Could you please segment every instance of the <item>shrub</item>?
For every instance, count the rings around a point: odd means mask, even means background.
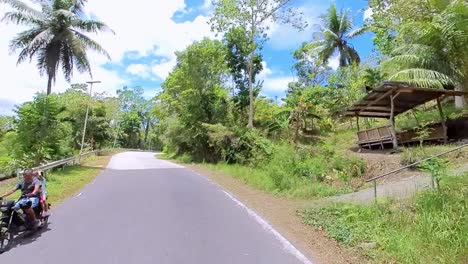
[[[14,174],[15,170],[15,166],[14,161],[12,158],[8,157],[0,157],[0,174],[9,175],[10,175]]]
[[[216,157],[216,161],[224,161],[233,164],[233,163],[251,165],[258,165],[267,161],[271,155],[272,149],[271,142],[256,131],[252,130],[247,130],[241,129],[233,131],[220,124],[213,125],[209,124],[203,124],[203,126],[207,132],[209,145],[213,150]]]

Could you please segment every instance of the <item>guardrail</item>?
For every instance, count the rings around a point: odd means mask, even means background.
[[[43,165],[32,168],[32,170],[38,171],[39,170],[46,172],[52,169],[60,167],[63,167],[67,165],[74,165],[79,163],[81,158],[87,157],[93,155],[98,154],[101,152],[108,151],[106,150],[95,150],[97,151],[92,151],[84,153],[83,154],[68,158],[56,161],[51,162]],[[13,178],[18,177],[22,174],[22,170],[18,171],[16,176],[14,175],[1,178],[0,177],[0,181],[2,181]]]
[[[374,193],[374,197],[376,203],[377,201],[377,180],[380,179],[384,178],[402,171],[406,169],[412,168],[420,164],[434,159],[462,149],[466,147],[468,147],[468,144],[464,144],[464,145],[451,149],[428,158],[426,158],[408,165],[400,168],[381,175],[366,180],[366,182],[373,182]]]

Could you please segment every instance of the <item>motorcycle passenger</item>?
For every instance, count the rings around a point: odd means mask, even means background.
[[[23,180],[12,189],[1,196],[0,195],[0,200],[14,193],[19,190],[21,190],[22,194],[21,198],[17,202],[12,209],[17,210],[21,208],[28,217],[33,224],[33,228],[35,228],[39,225],[39,221],[36,217],[33,208],[39,206],[40,196],[41,183],[38,179],[34,177],[34,172],[31,170],[26,170],[23,174]]]
[[[48,196],[46,185],[46,178],[43,171],[37,171],[36,174],[37,179],[40,181],[41,185],[41,189],[40,202],[42,210],[42,215],[43,217],[48,216],[50,216],[47,200],[47,194]]]

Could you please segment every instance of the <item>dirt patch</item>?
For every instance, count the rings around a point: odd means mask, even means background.
[[[361,257],[357,252],[350,249],[341,247],[338,243],[327,237],[324,232],[318,231],[303,223],[301,217],[297,215],[297,210],[303,209],[311,203],[311,201],[306,201],[294,200],[282,197],[278,197],[255,189],[245,184],[241,181],[237,179],[223,174],[223,173],[207,169],[198,165],[190,165],[184,164],[185,167],[208,178],[235,196],[250,208],[254,210],[263,217],[302,252],[307,256],[315,263],[367,263],[368,261]]]
[[[392,151],[364,151],[360,153],[354,151],[352,154],[364,160],[367,165],[367,169],[366,173],[363,178],[368,179],[379,176],[391,171],[396,170],[402,167],[401,162],[401,153],[392,153]],[[413,177],[419,177],[425,175],[420,171],[407,169],[395,174],[389,176],[378,182],[381,184],[387,182],[392,182]]]

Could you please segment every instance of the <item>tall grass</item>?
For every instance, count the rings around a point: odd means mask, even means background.
[[[286,144],[276,144],[273,148],[273,152],[270,159],[267,163],[255,166],[236,165],[224,164],[205,164],[205,166],[211,169],[218,170],[242,180],[253,187],[273,193],[298,198],[308,198],[329,196],[349,192],[353,189],[349,185],[349,180],[353,177],[359,177],[365,172],[365,164],[362,160],[342,155],[326,144],[315,147],[296,147]]]
[[[325,230],[329,236],[346,245],[356,247],[363,245],[362,243],[375,243],[375,248],[363,247],[362,252],[376,262],[389,263],[393,262],[408,263],[468,263],[468,216],[467,212],[468,182],[468,174],[458,177],[449,177],[442,179],[441,192],[429,191],[422,192],[412,200],[404,202],[388,202],[370,206],[342,204],[335,204],[321,209],[311,209],[301,213],[307,223],[319,229]]]

